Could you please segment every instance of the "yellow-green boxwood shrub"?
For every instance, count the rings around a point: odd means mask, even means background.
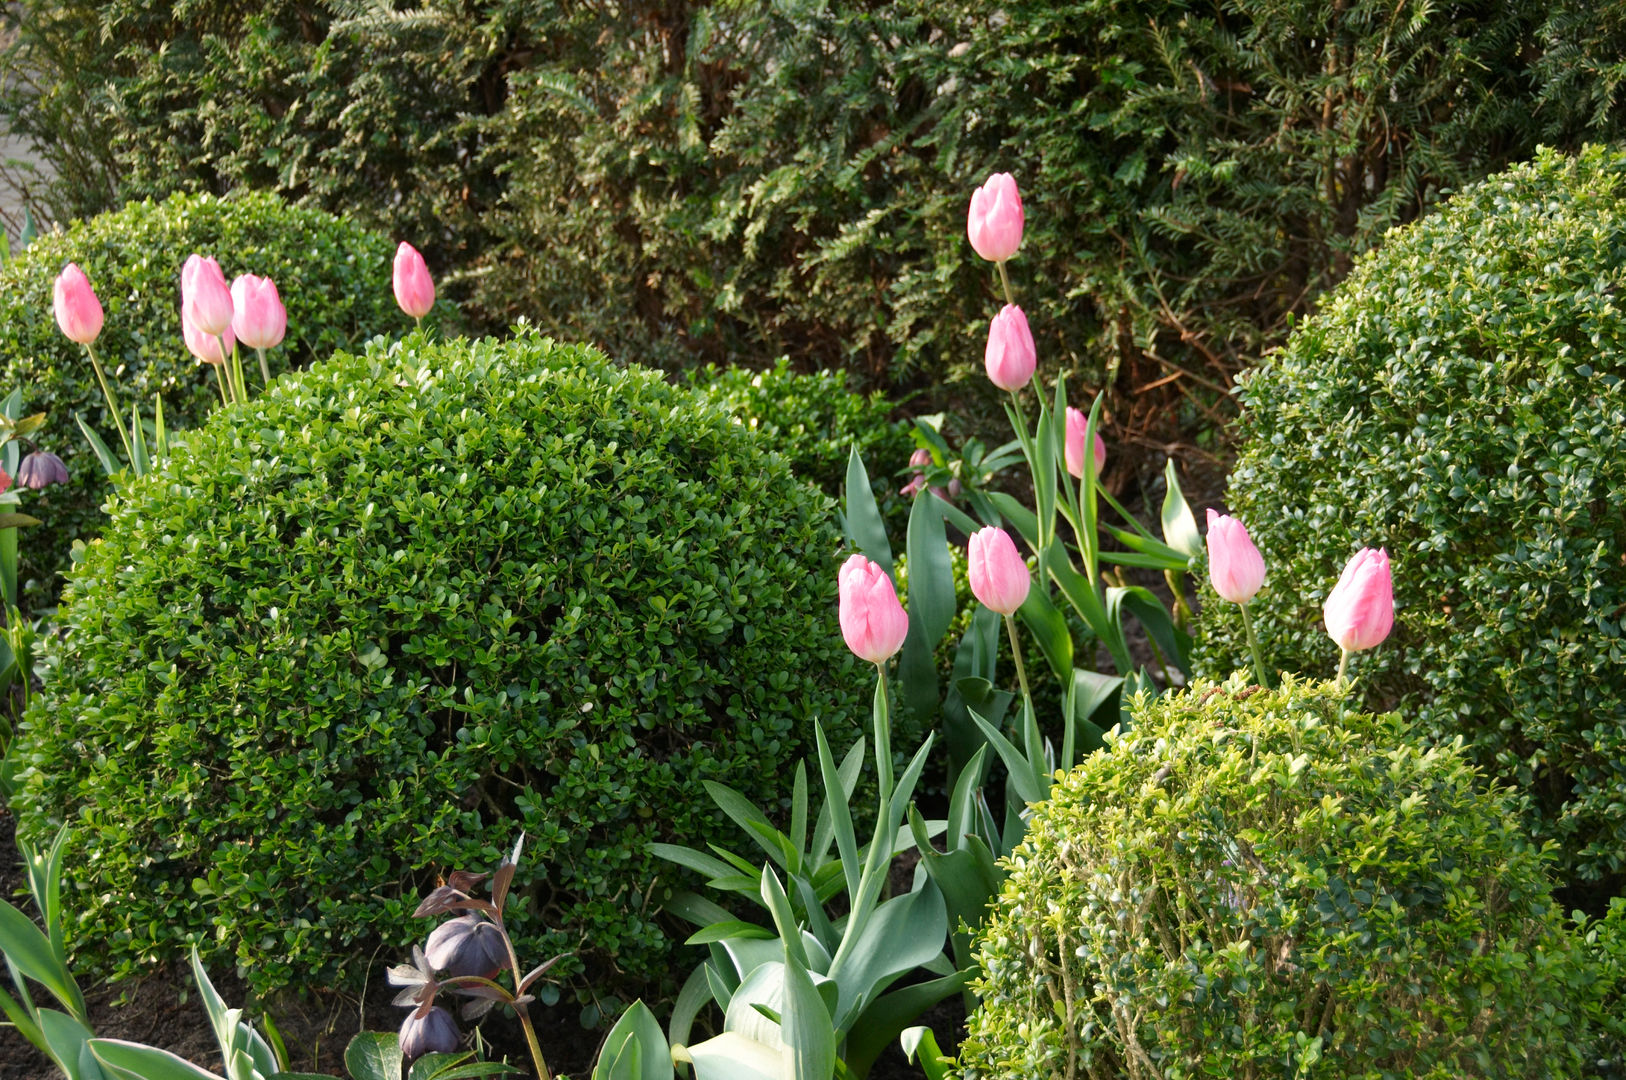
[[[20,386],[25,409],[50,414],[49,445],[69,466],[71,483],[44,491],[30,502],[44,525],[30,529],[23,540],[24,576],[38,580],[37,600],[55,597],[73,540],[97,535],[103,522],[100,507],[110,490],[100,466],[72,419],[80,413],[115,450],[119,442],[84,349],[62,335],[52,316],[52,282],[67,262],[85,269],[105,309],[105,327],[95,345],[125,415],[138,403],[143,417],[152,418],[154,394],[162,395],[169,428],[196,427],[220,401],[214,373],[187,353],[181,338],[178,277],[185,258],[194,252],[217,257],[229,279],[247,271],[274,279],[289,316],[284,344],[267,353],[273,376],[381,333],[402,334],[412,323],[394,303],[390,282],[393,245],[387,237],[320,210],[290,206],[274,195],[243,191],[224,199],[203,195],[175,195],[161,202],[140,201],[39,237],[8,266],[0,267],[0,367],[7,391]],[[261,377],[251,353],[246,366],[256,390]]]
[[[1485,790],[1460,746],[1425,748],[1398,717],[1347,712],[1331,685],[1287,682],[1278,691],[1245,690],[1241,678],[1222,688],[1206,683],[1135,706],[1135,726],[1063,778],[1034,813],[1027,838],[1008,861],[1010,876],[979,938],[981,1001],[960,1051],[965,1078],[1089,1077],[1093,1080],[1183,1080],[1200,1077],[1297,1077],[1327,1080],[1456,1080],[1468,1076],[1555,1080],[1582,1075],[1599,991],[1593,965],[1550,896],[1545,863],[1505,793]]]
[[[1338,650],[1324,634],[1320,607],[1349,555],[1361,545],[1389,548],[1398,618],[1390,641],[1354,661],[1366,702],[1373,708],[1403,708],[1435,740],[1465,737],[1477,762],[1533,796],[1532,828],[1563,845],[1565,876],[1607,896],[1626,887],[1626,514],[1626,308],[1626,151],[1593,147],[1573,159],[1553,152],[1458,194],[1441,212],[1392,235],[1292,338],[1243,381],[1240,450],[1227,501],[1252,531],[1270,570],[1266,588],[1251,605],[1269,665],[1291,671],[1331,673]],[[1212,603],[1206,612],[1198,669],[1218,677],[1245,663],[1246,644],[1234,605]]]
[[[523,333],[511,341],[371,343],[364,356],[341,354],[215,417],[163,468],[115,493],[107,529],[70,574],[44,692],[26,719],[18,750],[27,769],[17,807],[22,836],[48,838],[59,819],[73,822],[69,900],[75,946],[103,972],[125,972],[198,942],[208,963],[236,962],[254,987],[359,984],[368,958],[400,951],[431,927],[410,917],[420,891],[451,869],[486,869],[525,832],[518,927],[524,956],[573,950],[599,995],[671,983],[670,942],[656,917],[675,877],[647,852],[649,841],[737,840],[700,785],[715,778],[769,807],[785,796],[784,765],[807,754],[817,716],[840,747],[855,739],[867,677],[844,647],[836,619],[837,534],[829,500],[792,476],[752,433],[647,369],[615,367],[599,353]]]

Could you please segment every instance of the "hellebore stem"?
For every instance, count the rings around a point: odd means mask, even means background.
[[[501,933],[509,958],[515,986],[515,1000],[512,1005],[522,1025],[537,1073],[538,1080],[552,1080],[533,1025],[529,1016],[527,1004],[517,1001],[523,994],[520,989],[523,977],[513,945],[499,912],[495,921]]]
[[[127,461],[134,467],[134,457],[127,429],[123,422],[122,417],[104,373],[103,369],[91,346],[88,342],[85,346],[102,389],[125,451]]]
[[[1240,605],[1242,616],[1254,663],[1255,673],[1260,685],[1268,689],[1270,686],[1254,626],[1248,610],[1248,605],[1244,603]]]
[[[1031,697],[1024,663],[1013,616],[1006,614],[1004,619],[1011,645],[1020,688],[1024,703],[1031,705]]]
[[[263,384],[268,387],[271,378],[265,354],[265,349],[256,347],[260,367],[262,372]]]
[[[1000,260],[996,264],[1002,284],[1007,304],[1014,304],[1014,298],[1013,293],[1006,270],[1004,260]]]

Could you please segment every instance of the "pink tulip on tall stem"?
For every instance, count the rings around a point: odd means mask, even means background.
[[[1234,517],[1219,514],[1211,508],[1207,512],[1208,530],[1206,539],[1209,555],[1210,578],[1215,590],[1222,598],[1239,605],[1259,684],[1268,687],[1269,683],[1259,644],[1247,606],[1265,582],[1266,568],[1262,557],[1244,525]]]
[[[1028,569],[1007,532],[991,525],[973,534],[968,542],[968,580],[974,596],[986,607],[1002,615],[1008,633],[1024,703],[1031,709],[1031,695],[1013,616],[1026,600],[1031,588],[1031,578]]]
[[[1324,604],[1324,619],[1328,634],[1340,646],[1341,655],[1335,683],[1343,685],[1351,653],[1374,647],[1386,639],[1392,628],[1394,615],[1392,575],[1386,549],[1363,548],[1350,559]]]
[[[238,340],[256,351],[265,385],[269,386],[270,376],[265,351],[281,343],[286,332],[287,316],[275,284],[270,278],[245,273],[233,281],[230,290],[233,303],[233,329]]]
[[[119,408],[101,365],[93,349],[93,344],[105,323],[103,309],[85,273],[76,264],[69,262],[55,280],[53,287],[53,310],[60,329],[65,335],[85,348],[90,359],[126,453],[126,460],[133,463],[135,459],[131,447],[131,442]]]

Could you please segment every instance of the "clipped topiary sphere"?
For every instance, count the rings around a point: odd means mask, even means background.
[[[700,783],[715,778],[769,807],[785,795],[784,766],[808,752],[815,717],[843,747],[856,738],[866,676],[844,647],[836,618],[836,534],[828,503],[741,426],[645,369],[617,369],[597,352],[524,335],[508,342],[372,344],[365,356],[341,355],[211,419],[180,456],[114,495],[108,527],[70,576],[60,613],[65,632],[18,748],[28,769],[17,805],[23,835],[47,838],[59,819],[73,823],[73,941],[120,973],[200,938],[207,960],[234,959],[255,987],[358,984],[370,956],[404,949],[434,925],[409,918],[425,886],[452,869],[487,870],[525,832],[518,922],[525,957],[574,951],[598,996],[673,980],[669,941],[656,920],[674,875],[647,852],[649,841],[734,840]]]
[[[1034,812],[1027,838],[1008,860],[1009,877],[979,939],[981,1009],[971,1018],[961,1057],[966,1078],[1088,1077],[1109,1080],[1215,1077],[1402,1078],[1516,1077],[1547,1080],[1580,1075],[1593,970],[1550,897],[1543,855],[1529,841],[1507,796],[1483,790],[1460,747],[1423,749],[1396,716],[1340,715],[1340,695],[1328,684],[1287,683],[1278,691],[1243,690],[1240,679],[1222,688],[1207,683],[1136,706],[1136,725],[1064,777]]]
[[[150,421],[156,393],[162,396],[168,428],[196,428],[220,401],[215,373],[188,353],[180,336],[179,277],[183,262],[193,251],[217,257],[229,281],[245,271],[273,278],[289,315],[285,341],[267,354],[273,376],[381,333],[403,333],[412,323],[394,304],[390,284],[392,244],[387,238],[321,211],[290,206],[273,195],[245,191],[225,198],[178,194],[160,203],[138,202],[38,238],[12,264],[0,268],[0,370],[6,371],[7,389],[21,387],[26,411],[49,413],[48,444],[69,465],[70,483],[48,489],[30,500],[30,511],[45,522],[22,537],[23,577],[36,579],[36,600],[48,602],[58,593],[72,542],[99,534],[110,484],[72,417],[79,413],[121,457],[117,434],[84,349],[62,335],[52,315],[52,284],[66,262],[75,262],[86,272],[105,310],[105,326],[95,345],[127,423],[133,405]],[[251,351],[244,358],[251,389],[258,394],[262,375]]]
[[[1438,213],[1388,237],[1277,354],[1244,378],[1240,450],[1227,501],[1252,531],[1270,569],[1265,589],[1251,605],[1268,665],[1283,670],[1331,674],[1338,652],[1322,629],[1321,606],[1347,559],[1359,546],[1387,546],[1393,565],[1397,617],[1390,641],[1354,659],[1353,669],[1369,707],[1404,709],[1432,740],[1464,737],[1477,764],[1532,795],[1536,836],[1561,841],[1563,874],[1606,894],[1626,887],[1626,512],[1626,307],[1626,152],[1592,147],[1574,159],[1551,153],[1457,195]],[[1198,669],[1219,676],[1247,663],[1246,643],[1235,605],[1214,603],[1206,609]]]

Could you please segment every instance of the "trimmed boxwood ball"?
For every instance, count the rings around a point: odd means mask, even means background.
[[[1553,152],[1458,194],[1438,213],[1394,234],[1340,286],[1285,347],[1243,378],[1239,454],[1226,499],[1260,545],[1270,572],[1251,608],[1269,666],[1284,670],[1331,674],[1338,652],[1323,631],[1320,606],[1356,548],[1386,546],[1392,559],[1397,616],[1392,638],[1351,662],[1363,698],[1373,709],[1402,708],[1432,740],[1465,738],[1476,763],[1532,795],[1531,829],[1562,844],[1562,874],[1594,911],[1626,882],[1626,511],[1626,307],[1626,151],[1593,147],[1573,159]],[[1198,671],[1218,677],[1247,664],[1247,643],[1234,605],[1214,602],[1205,609]]]
[[[595,351],[524,334],[510,341],[372,343],[363,356],[339,355],[210,420],[180,456],[114,494],[107,529],[70,575],[60,613],[64,632],[18,746],[27,770],[16,805],[21,835],[37,840],[72,822],[72,941],[101,973],[127,974],[196,942],[214,965],[234,960],[254,988],[360,985],[370,959],[402,951],[433,928],[409,915],[437,874],[491,868],[524,830],[517,927],[525,957],[572,951],[583,999],[611,1012],[618,994],[675,990],[674,944],[656,918],[679,879],[647,850],[650,841],[738,840],[700,783],[718,779],[768,807],[787,796],[786,766],[810,752],[815,717],[840,747],[857,738],[869,676],[844,647],[836,618],[837,535],[829,500],[801,482],[752,433],[646,369],[616,367]]]
[[[1135,704],[1135,726],[1065,776],[1034,811],[1027,837],[1006,863],[1010,875],[979,938],[981,1009],[972,1016],[960,1056],[966,1078],[1088,1077],[1098,1080],[1222,1077],[1406,1078],[1514,1077],[1549,1080],[1580,1075],[1599,989],[1594,967],[1550,897],[1545,857],[1526,837],[1515,806],[1502,790],[1487,791],[1459,746],[1424,748],[1398,716],[1350,712],[1332,685],[1287,682],[1276,692],[1245,688],[1241,678],[1222,687],[1200,681],[1187,691]]]
[[[52,314],[52,283],[65,264],[74,261],[87,273],[105,310],[105,326],[95,345],[128,424],[133,405],[150,422],[155,394],[161,394],[169,429],[196,427],[221,400],[214,372],[188,354],[181,337],[178,279],[183,262],[193,251],[217,257],[229,280],[246,271],[273,278],[289,315],[284,344],[266,354],[273,375],[361,343],[376,334],[403,333],[412,323],[395,305],[389,284],[394,246],[386,237],[319,210],[290,206],[272,194],[241,192],[226,198],[180,194],[160,202],[138,202],[40,237],[0,272],[0,366],[9,389],[21,387],[26,410],[50,414],[49,445],[68,464],[72,482],[47,489],[30,501],[43,525],[26,530],[21,546],[24,579],[35,579],[34,600],[47,603],[57,595],[73,540],[98,535],[109,484],[72,417],[77,412],[120,454],[118,438],[85,350],[61,334]],[[250,351],[244,361],[252,392],[260,392],[259,365]]]

